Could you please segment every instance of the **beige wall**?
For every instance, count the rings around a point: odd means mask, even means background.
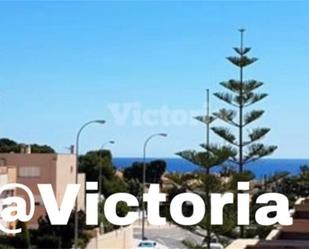
[[[85,210],[85,195],[86,191],[85,186],[86,182],[85,184],[86,178],[84,177],[86,177],[84,173],[79,173],[78,176],[78,184],[80,184],[81,185],[78,197],[78,210]]]
[[[133,231],[133,226],[129,226],[129,227],[119,229],[106,234],[100,235],[92,239],[91,239],[86,248],[87,249],[104,249],[102,248],[111,249],[130,249],[134,248]]]
[[[66,184],[71,183],[75,183],[75,171],[76,173],[75,166],[76,160],[75,155],[65,155],[61,154],[63,155],[57,155],[57,167],[55,168],[56,174],[56,194],[57,200],[62,201],[66,188]]]
[[[28,186],[31,190],[35,198],[36,203],[34,216],[28,223],[30,227],[36,226],[39,217],[45,214],[45,209],[41,202],[39,195],[39,191],[36,184],[44,183],[48,183],[52,184],[53,189],[56,190],[56,170],[55,172],[57,158],[55,154],[30,154],[8,153],[4,153],[0,155],[0,159],[4,159],[7,165],[15,165],[17,169],[17,182]],[[40,177],[24,177],[20,176],[20,170],[25,167],[40,167]],[[23,191],[18,189],[16,194],[20,196],[25,196]],[[28,198],[24,198],[28,201]],[[29,208],[29,205],[26,206]]]
[[[29,187],[33,193],[36,201],[35,213],[32,219],[28,224],[32,227],[36,227],[38,218],[46,213],[44,206],[41,200],[37,186],[37,184],[52,184],[56,199],[59,205],[61,204],[67,184],[71,184],[75,183],[75,172],[76,158],[74,154],[39,154],[35,153],[31,154],[9,153],[0,153],[0,160],[5,161],[5,165],[16,165],[17,171],[17,178],[16,182],[23,184]],[[20,176],[20,170],[24,167],[30,167],[39,167],[40,175],[37,177],[24,177]],[[80,209],[84,207],[84,186],[85,178],[83,173],[79,176],[79,181],[82,185],[78,201]],[[17,195],[23,196],[24,194],[21,190],[17,191]]]

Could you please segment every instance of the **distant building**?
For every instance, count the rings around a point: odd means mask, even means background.
[[[37,184],[52,184],[55,195],[58,205],[61,204],[67,184],[75,183],[76,161],[76,156],[73,154],[49,154],[41,153],[43,154],[31,153],[31,148],[21,153],[0,153],[0,168],[6,168],[9,173],[14,167],[16,171],[16,180],[15,182],[23,184],[30,188],[35,198],[35,212],[32,220],[28,222],[29,227],[36,227],[38,218],[45,215],[46,211],[38,190]],[[85,205],[84,201],[85,197],[85,174],[78,174],[78,182],[81,186],[78,198],[78,209],[84,209]],[[25,193],[21,190],[17,190],[17,196],[21,196],[24,197]],[[4,175],[1,179],[5,179]],[[27,197],[24,198],[28,201]]]

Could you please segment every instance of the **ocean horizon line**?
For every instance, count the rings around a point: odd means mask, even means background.
[[[270,176],[275,174],[279,172],[288,172],[292,175],[298,175],[300,171],[300,166],[305,165],[309,165],[309,159],[278,159],[264,158],[248,164],[245,168],[249,170],[254,173],[256,179],[261,179],[266,176]],[[156,158],[148,157],[146,161],[161,160],[166,160],[166,168],[167,172],[189,173],[201,170],[201,167],[198,166],[181,158]],[[144,159],[141,157],[114,157],[113,162],[114,166],[118,169],[124,169],[131,166],[135,162],[140,162]],[[223,167],[217,166],[211,169],[213,173],[219,173]],[[238,167],[231,167],[236,169]]]
[[[267,158],[263,158],[256,161],[271,160],[309,160],[309,156],[308,158],[301,157],[297,158],[291,157],[292,158],[277,157],[279,158],[274,157],[271,157]],[[151,157],[147,157],[146,160],[150,160],[155,159],[155,160],[162,159],[162,160],[167,159],[178,159],[185,160],[182,158],[177,156],[171,157],[161,157],[153,156]],[[134,159],[143,159],[143,156],[113,156],[113,159],[118,159],[116,158],[123,159],[129,159],[127,158]]]

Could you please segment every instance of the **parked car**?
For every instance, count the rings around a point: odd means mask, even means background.
[[[137,247],[137,249],[147,248],[152,249],[159,249],[159,247],[157,247],[157,243],[153,241],[149,240],[144,240],[140,241]]]
[[[211,241],[210,245],[210,249],[224,249],[223,245],[219,243],[218,239],[216,238],[212,238]],[[203,246],[206,246],[206,243],[203,243]]]
[[[224,247],[219,243],[211,243],[210,245],[210,249],[224,249]]]

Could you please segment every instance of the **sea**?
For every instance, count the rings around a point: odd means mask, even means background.
[[[270,176],[275,174],[275,173],[284,171],[288,172],[292,175],[297,175],[300,170],[300,166],[305,165],[309,165],[309,159],[262,159],[248,164],[245,169],[252,171],[255,175],[256,179],[261,179],[265,176]],[[146,161],[158,160],[158,159],[166,161],[167,165],[167,172],[176,172],[183,173],[197,171],[201,169],[199,167],[183,159],[179,158],[150,158]],[[142,162],[142,158],[131,158],[119,157],[113,159],[113,163],[117,169],[122,169],[131,166],[135,162]],[[221,167],[215,167],[211,170],[215,173],[220,171]]]

